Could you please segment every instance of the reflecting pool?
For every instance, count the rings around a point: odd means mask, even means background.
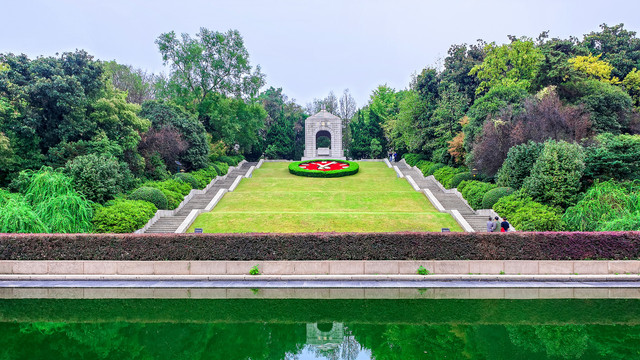
[[[125,298],[121,299],[61,298],[0,298],[0,359],[351,359],[640,359],[640,300],[635,298],[493,299],[427,298],[418,289],[414,298],[375,299],[371,298],[332,298],[328,299],[268,298],[260,295],[261,290],[255,289],[250,292],[254,298]]]

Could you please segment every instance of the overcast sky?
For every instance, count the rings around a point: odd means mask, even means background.
[[[385,83],[397,89],[407,88],[412,74],[427,66],[438,65],[452,44],[473,43],[478,39],[506,43],[508,34],[535,37],[544,30],[550,30],[553,37],[581,36],[598,28],[603,23],[610,25],[624,23],[627,29],[640,32],[640,0],[553,0],[521,1],[517,0],[379,1],[322,0],[199,1],[71,0],[10,1],[0,0],[0,52],[24,53],[32,57],[83,48],[100,60],[111,60],[156,72],[165,71],[154,41],[161,33],[171,31],[195,35],[201,27],[222,31],[238,29],[244,38],[253,65],[260,64],[267,77],[267,86],[281,87],[288,96],[303,105],[315,98],[324,97],[332,89],[338,95],[348,87],[361,107],[366,102],[371,92],[377,85]]]

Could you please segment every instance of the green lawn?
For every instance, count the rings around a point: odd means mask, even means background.
[[[405,231],[439,231],[443,226],[455,231],[462,230],[449,214],[437,212],[422,193],[414,191],[406,180],[397,178],[394,171],[381,162],[360,162],[360,171],[356,175],[338,178],[309,178],[290,175],[287,168],[288,163],[273,163],[264,163],[262,167],[254,171],[253,178],[243,179],[234,192],[226,193],[212,212],[201,214],[192,225],[189,232],[198,227],[209,233],[268,232],[378,232]]]

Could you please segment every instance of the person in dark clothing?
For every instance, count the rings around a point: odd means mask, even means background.
[[[508,232],[510,227],[510,225],[506,218],[504,218],[501,224],[501,232]]]

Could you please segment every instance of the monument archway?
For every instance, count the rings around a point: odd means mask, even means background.
[[[302,160],[319,159],[325,158],[330,159],[338,159],[345,160],[342,144],[342,122],[340,118],[324,110],[321,111],[305,120],[305,150]],[[328,146],[318,142],[323,137],[329,138]]]

